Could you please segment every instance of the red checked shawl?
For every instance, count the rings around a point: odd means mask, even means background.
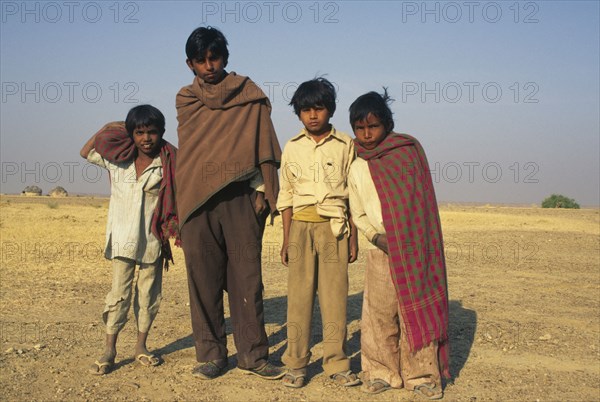
[[[415,138],[405,134],[390,133],[374,150],[368,150],[356,143],[356,148],[359,156],[367,161],[381,203],[384,227],[387,235],[390,267],[399,302],[401,317],[406,326],[409,345],[413,351],[418,350],[434,341],[439,342],[439,353],[442,375],[449,378],[448,306],[447,283],[442,234],[436,198],[427,160],[423,148]]]
[[[151,222],[151,231],[160,241],[166,269],[169,261],[173,262],[173,258],[169,238],[174,236],[176,246],[180,244],[175,198],[175,183],[174,179],[176,164],[176,158],[177,148],[161,138],[160,149],[160,155],[163,172],[163,177],[159,191],[158,200]],[[133,141],[126,131],[124,122],[114,122],[106,125],[97,133],[94,145],[95,150],[104,158],[114,163],[133,161],[138,153]]]

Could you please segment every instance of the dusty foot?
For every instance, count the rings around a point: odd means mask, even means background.
[[[102,357],[95,361],[89,368],[89,373],[96,375],[104,375],[109,373],[113,368],[116,355],[116,351],[108,351],[104,353]]]
[[[160,358],[156,356],[147,350],[145,346],[141,346],[137,345],[135,349],[135,358],[141,365],[146,366],[156,366],[160,364]]]

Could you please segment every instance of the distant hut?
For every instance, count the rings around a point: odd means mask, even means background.
[[[42,194],[42,189],[37,186],[33,185],[35,186],[28,186],[22,191],[22,195],[27,196],[41,196]]]
[[[68,193],[63,187],[59,186],[56,187],[50,191],[48,195],[51,197],[68,197]]]

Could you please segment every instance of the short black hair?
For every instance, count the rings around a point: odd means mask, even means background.
[[[226,67],[228,62],[229,52],[227,47],[228,43],[222,32],[215,28],[210,26],[206,27],[199,27],[192,32],[187,40],[185,49],[187,58],[191,61],[194,60],[203,59],[209,50],[214,55],[223,58],[224,67]]]
[[[387,88],[383,87],[384,91],[382,94],[372,91],[358,97],[351,105],[349,109],[349,116],[350,124],[353,129],[356,122],[365,120],[369,114],[371,114],[379,119],[383,124],[386,130],[386,133],[390,133],[394,127],[393,114],[389,106],[389,104],[394,100],[388,95]]]
[[[331,82],[322,77],[318,77],[303,83],[296,90],[289,104],[293,106],[295,114],[299,117],[301,109],[308,108],[315,106],[324,106],[332,117],[336,109],[336,93],[335,88]]]
[[[157,128],[162,136],[165,131],[165,118],[161,111],[155,107],[148,104],[144,104],[132,108],[128,113],[125,122],[125,126],[129,136],[133,136],[134,129],[141,127],[147,127],[153,125]]]

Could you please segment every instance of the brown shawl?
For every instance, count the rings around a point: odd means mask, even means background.
[[[182,88],[177,95],[176,100],[179,146],[176,175],[177,197],[177,209],[182,227],[193,212],[204,204],[216,193],[232,182],[259,166],[265,182],[265,197],[272,212],[276,210],[276,198],[279,191],[279,185],[277,173],[281,157],[281,151],[270,116],[271,106],[268,99],[261,89],[248,78],[230,72],[219,84],[209,85],[196,77],[191,85]]]

